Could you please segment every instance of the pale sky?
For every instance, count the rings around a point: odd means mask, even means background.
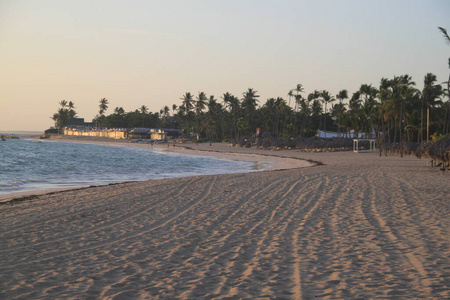
[[[261,105],[270,97],[287,97],[288,91],[300,83],[304,86],[306,95],[314,90],[328,90],[334,95],[346,88],[350,95],[365,83],[378,87],[382,77],[391,78],[395,75],[410,74],[421,90],[425,73],[432,72],[442,82],[447,80],[449,72],[450,45],[446,44],[437,26],[450,30],[450,0],[329,1],[271,0],[249,1],[206,1],[128,1],[0,0],[0,132],[16,130],[44,130],[55,124],[50,118],[57,109],[59,100],[74,101],[78,115],[89,121],[97,114],[99,99],[106,97],[110,103],[107,115],[117,106],[130,111],[145,105],[153,112],[158,112],[164,105],[181,104],[180,98],[186,91],[196,95],[202,91],[219,99],[227,91],[239,97],[249,88],[257,89]]]

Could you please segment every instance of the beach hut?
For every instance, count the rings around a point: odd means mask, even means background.
[[[129,131],[128,137],[131,139],[150,139],[150,128],[133,128],[133,129]]]

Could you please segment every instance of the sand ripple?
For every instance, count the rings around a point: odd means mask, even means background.
[[[62,298],[149,299],[225,299],[229,298],[290,299],[324,299],[389,298],[441,299],[450,298],[449,174],[435,172],[416,159],[380,158],[375,154],[302,154],[293,152],[289,155],[324,161],[326,166],[256,173],[192,177],[124,184],[63,192],[0,207],[0,299]]]

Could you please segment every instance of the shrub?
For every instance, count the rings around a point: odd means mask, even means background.
[[[430,136],[432,141],[435,142],[436,142],[442,139],[447,137],[449,135],[438,134],[440,133],[435,132],[434,134]]]

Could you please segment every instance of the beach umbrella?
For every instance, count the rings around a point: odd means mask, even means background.
[[[441,170],[445,171],[445,165],[449,163],[450,161],[450,137],[449,137],[442,139],[437,142],[431,143],[431,145],[425,150],[425,154],[429,157],[435,161],[438,161],[442,163],[442,168]]]
[[[434,154],[440,162],[447,163],[449,162],[450,142],[450,137],[448,137],[442,139],[435,143],[434,144],[434,149],[433,147]]]
[[[423,157],[428,158],[429,158],[428,153],[427,155],[428,148],[433,144],[430,142],[425,142],[421,144],[417,147],[417,148],[415,152],[416,157],[420,159]]]

